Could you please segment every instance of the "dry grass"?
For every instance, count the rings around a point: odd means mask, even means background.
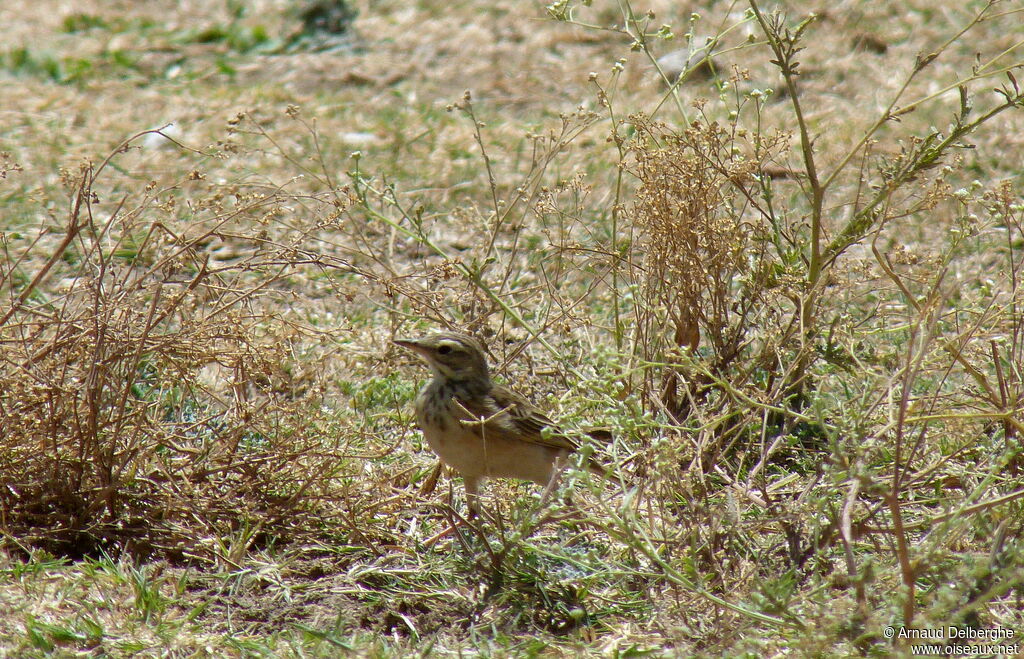
[[[8,34],[0,58],[5,97],[0,133],[0,388],[0,603],[0,654],[66,656],[524,654],[834,655],[908,653],[908,644],[884,638],[886,625],[1021,630],[1024,353],[1024,225],[1020,173],[1019,8],[1012,4],[844,3],[801,23],[815,6],[792,2],[784,19],[755,3],[709,3],[696,10],[656,3],[358,3],[353,35],[319,50],[295,39],[299,14],[285,2],[184,4],[171,14],[159,3],[6,3],[0,10]],[[390,337],[435,327],[467,329],[485,339],[502,376],[573,428],[602,424],[616,430],[606,458],[618,467],[607,483],[569,472],[574,504],[523,483],[491,483],[496,516],[436,541],[464,507],[450,481],[420,493],[435,462],[412,427],[410,404],[423,369],[390,347]],[[712,67],[671,86],[658,74],[657,56],[714,37]]]

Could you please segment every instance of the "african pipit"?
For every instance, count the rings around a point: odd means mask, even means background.
[[[394,340],[396,344],[414,351],[426,361],[433,371],[433,378],[420,393],[415,404],[418,421],[428,444],[443,462],[463,477],[470,515],[479,513],[479,484],[486,477],[518,478],[546,486],[566,462],[569,454],[579,447],[569,438],[557,433],[541,433],[544,427],[555,429],[555,423],[520,395],[492,382],[482,345],[468,334],[440,333],[416,340]],[[596,473],[604,473],[596,464],[588,463],[586,467]]]

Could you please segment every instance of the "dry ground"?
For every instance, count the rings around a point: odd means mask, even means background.
[[[0,574],[0,655],[20,656],[406,656],[410,654],[808,656],[908,653],[885,627],[1001,629],[1023,634],[1022,433],[1024,119],[1014,67],[1021,61],[1020,3],[975,3],[787,2],[788,27],[815,13],[802,35],[796,93],[810,141],[803,145],[793,97],[748,2],[636,2],[625,34],[627,2],[359,2],[347,35],[323,48],[290,37],[301,28],[295,2],[67,2],[11,0],[0,5],[0,153],[0,387]],[[440,327],[466,328],[487,340],[499,375],[561,419],[568,430],[609,425],[617,439],[596,449],[613,468],[607,483],[568,474],[573,504],[523,483],[490,484],[496,517],[435,541],[465,507],[456,481],[423,488],[435,461],[412,426],[411,401],[426,371],[389,341]],[[670,90],[653,59],[686,45],[689,30],[697,47],[719,35],[713,65]],[[960,81],[975,120],[1007,100],[1009,107],[947,145],[961,107]],[[828,187],[816,211],[808,154]]]

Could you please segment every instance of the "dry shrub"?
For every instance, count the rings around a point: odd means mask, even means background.
[[[343,462],[342,440],[326,436],[320,377],[315,364],[299,371],[290,361],[289,346],[313,331],[281,320],[266,300],[296,270],[308,264],[342,267],[301,247],[315,229],[275,220],[286,213],[289,197],[280,190],[209,184],[198,170],[167,186],[117,181],[110,163],[132,149],[130,139],[98,167],[84,163],[77,172],[63,172],[71,203],[64,225],[46,230],[20,255],[5,249],[0,288],[11,304],[0,316],[0,428],[0,471],[3,533],[71,556],[118,548],[205,559],[237,553],[272,538],[311,531],[324,521],[306,516],[336,495],[330,478]],[[32,260],[48,251],[45,263]]]
[[[788,143],[784,134],[754,139],[735,126],[700,119],[680,132],[639,115],[630,118],[637,131],[629,150],[635,162],[632,172],[640,183],[629,220],[639,229],[644,260],[639,272],[642,301],[638,308],[636,345],[648,362],[664,363],[659,385],[648,384],[650,398],[677,422],[687,417],[697,402],[705,400],[717,378],[731,378],[730,371],[742,356],[743,364],[762,363],[777,346],[774,338],[779,327],[779,306],[786,291],[773,247],[769,217],[760,212],[758,195],[765,168]],[[707,343],[702,351],[705,373],[688,366],[703,340]],[[732,385],[744,387],[750,370]]]

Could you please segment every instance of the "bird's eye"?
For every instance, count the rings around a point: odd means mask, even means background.
[[[442,345],[437,350],[439,354],[444,355],[451,353],[452,349],[453,348],[449,345]]]

